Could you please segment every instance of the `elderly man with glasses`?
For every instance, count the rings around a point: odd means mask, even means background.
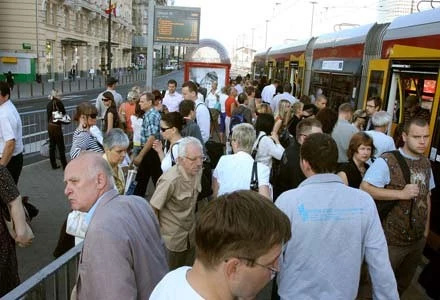
[[[166,171],[159,179],[157,183],[156,189],[150,201],[150,203],[159,219],[161,233],[168,251],[168,260],[170,271],[185,265],[191,265],[194,260],[194,249],[195,211],[198,195],[201,190],[201,179],[203,162],[205,159],[201,142],[197,138],[191,137],[186,137],[180,140],[178,150],[177,164]]]

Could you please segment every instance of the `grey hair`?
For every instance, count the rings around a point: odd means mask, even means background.
[[[53,100],[55,98],[59,100],[61,100],[62,96],[62,92],[58,89],[54,88],[56,89],[52,89],[52,90],[48,97],[49,100]]]
[[[203,153],[203,147],[199,139],[189,136],[188,137],[184,137],[179,143],[178,148],[178,157],[185,157],[187,153],[187,146],[190,145],[194,145],[200,148],[201,153]]]
[[[374,113],[372,117],[372,123],[374,127],[379,127],[388,126],[390,123],[392,119],[391,115],[384,111],[380,111],[375,113]]]
[[[122,147],[124,148],[128,148],[129,144],[129,139],[122,129],[118,128],[114,128],[104,135],[103,140],[103,146],[105,150],[109,150],[116,146]]]
[[[246,152],[250,154],[252,151],[253,145],[255,141],[256,137],[256,132],[254,128],[251,124],[245,123],[244,123],[234,126],[232,133],[232,140],[234,140],[238,143],[237,149]]]
[[[76,159],[80,158],[85,159],[87,163],[84,167],[84,170],[88,179],[92,179],[97,176],[99,172],[103,172],[107,178],[108,183],[111,188],[115,188],[115,184],[111,168],[108,162],[102,157],[102,153],[100,153],[89,151],[83,151]]]

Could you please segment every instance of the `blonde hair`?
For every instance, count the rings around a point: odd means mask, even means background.
[[[287,113],[287,117],[290,117],[290,114],[291,110],[289,106],[289,108],[287,108],[288,104],[290,106],[290,102],[287,100],[283,99],[282,101],[281,99],[278,105],[278,108],[276,113],[275,116],[280,116],[283,120],[286,116]]]

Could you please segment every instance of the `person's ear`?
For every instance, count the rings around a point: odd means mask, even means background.
[[[405,144],[407,141],[408,136],[406,132],[402,132],[402,138]]]
[[[96,177],[96,182],[98,189],[103,189],[108,183],[108,179],[104,172],[98,172],[97,176]]]
[[[225,277],[229,280],[235,280],[239,271],[240,263],[241,263],[239,259],[235,258],[229,258],[224,264],[224,269]]]

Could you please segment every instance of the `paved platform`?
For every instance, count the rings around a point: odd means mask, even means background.
[[[68,201],[64,193],[63,173],[62,169],[52,170],[48,159],[43,160],[24,166],[19,182],[19,189],[21,194],[29,197],[31,203],[38,207],[40,211],[38,216],[32,222],[32,227],[36,237],[31,247],[27,248],[17,248],[18,261],[20,278],[23,281],[54,260],[52,253],[57,243],[59,234],[60,228],[70,210]],[[402,298],[404,300],[426,300],[430,299],[424,292],[423,288],[417,283],[416,279],[421,270],[419,267],[412,285]],[[270,299],[270,287],[268,287],[256,298],[260,300]],[[147,192],[147,197],[153,193],[151,183]]]

